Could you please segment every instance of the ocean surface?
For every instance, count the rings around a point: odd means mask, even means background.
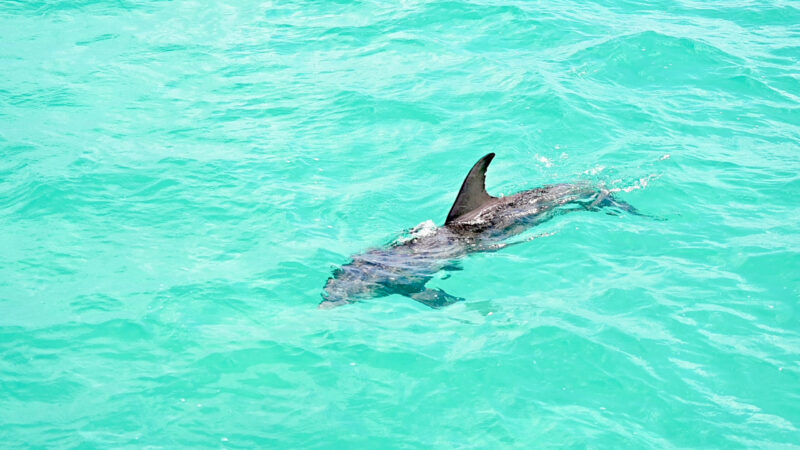
[[[0,4],[0,447],[72,448],[544,448],[800,448],[800,4],[796,1],[296,1],[181,1],[3,0]],[[608,188],[647,216],[582,212],[559,216],[521,235],[522,244],[462,260],[463,271],[439,274],[429,285],[467,300],[436,310],[399,295],[376,298],[330,310],[317,310],[325,280],[353,254],[386,244],[425,220],[442,224],[466,173],[479,156],[498,153],[486,179],[489,192],[498,195],[558,182],[588,181]]]

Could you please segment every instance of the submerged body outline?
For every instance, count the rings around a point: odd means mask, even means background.
[[[325,285],[319,308],[327,309],[364,299],[395,294],[401,294],[434,308],[448,305],[462,300],[443,291],[425,286],[441,270],[459,270],[458,261],[471,253],[498,250],[508,245],[505,240],[551,218],[555,215],[576,210],[596,210],[606,207],[614,207],[636,214],[633,207],[612,197],[610,191],[593,187],[589,183],[555,184],[524,191],[505,197],[492,197],[485,190],[485,172],[495,155],[489,152],[474,165],[465,179],[443,226],[417,230],[406,240],[397,240],[385,247],[375,248],[353,256],[350,262],[336,269]]]

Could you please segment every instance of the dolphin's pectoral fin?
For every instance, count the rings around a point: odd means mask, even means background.
[[[440,308],[464,300],[463,298],[457,297],[449,294],[440,289],[432,289],[428,288],[416,293],[410,295],[411,298],[432,308]]]
[[[460,271],[464,270],[460,263],[455,261],[451,262],[446,265],[442,267],[442,270],[449,271]]]

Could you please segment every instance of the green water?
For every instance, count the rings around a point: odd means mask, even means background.
[[[800,447],[800,5],[795,1],[681,2],[454,1],[180,2],[3,0],[0,4],[0,447],[451,448],[545,447],[650,448]],[[315,309],[332,268],[428,219],[441,225],[469,166],[489,151],[498,153],[486,181],[491,194],[506,194],[551,183],[586,180],[620,190],[619,197],[655,218],[587,212],[559,216],[527,234],[542,237],[497,252],[471,255],[460,270],[429,283],[467,301],[436,311],[401,296],[377,298],[329,311]]]

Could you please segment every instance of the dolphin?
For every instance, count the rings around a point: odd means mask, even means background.
[[[503,241],[559,214],[580,210],[595,210],[610,207],[636,214],[636,210],[630,205],[614,198],[608,190],[583,182],[568,184],[555,184],[524,191],[505,197],[495,197],[488,194],[485,187],[486,172],[495,154],[489,153],[476,162],[465,179],[442,227],[422,224],[411,231],[410,237],[398,239],[384,248],[374,248],[353,256],[350,262],[334,270],[324,287],[319,308],[327,309],[355,302],[359,300],[397,294],[405,295],[434,309],[464,300],[441,290],[424,286],[441,270],[460,270],[458,261],[473,252],[495,251],[511,245]]]

